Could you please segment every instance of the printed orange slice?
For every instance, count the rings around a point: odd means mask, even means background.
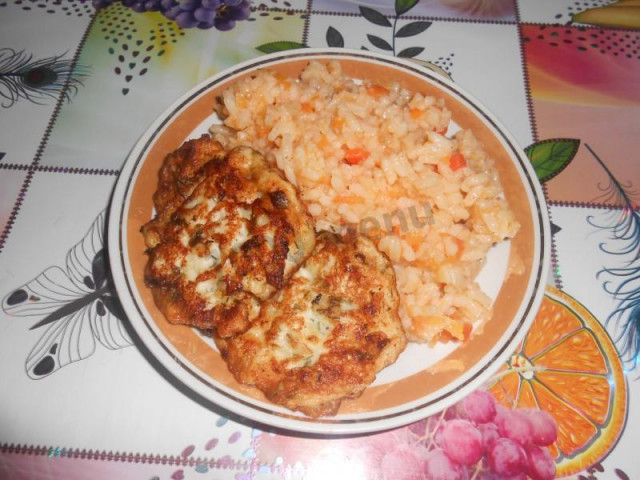
[[[489,388],[498,401],[511,408],[539,408],[552,414],[558,423],[558,439],[549,449],[557,462],[557,476],[568,476],[584,470],[605,457],[615,445],[623,430],[627,412],[627,385],[618,353],[607,332],[586,308],[564,292],[552,287],[548,287],[539,312],[526,337]]]

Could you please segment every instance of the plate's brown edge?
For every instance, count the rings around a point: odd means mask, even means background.
[[[499,132],[492,119],[479,110],[472,113],[457,96],[462,96],[459,92],[450,93],[451,87],[420,69],[413,69],[401,64],[403,70],[414,70],[422,79],[397,71],[389,72],[386,64],[398,66],[390,56],[389,61],[377,59],[378,64],[370,64],[371,59],[365,55],[359,60],[351,53],[342,61],[344,70],[355,77],[375,78],[379,82],[390,80],[399,81],[410,90],[443,96],[457,123],[464,128],[471,128],[483,144],[487,152],[494,158],[509,202],[522,226],[520,231],[511,244],[511,256],[516,255],[524,262],[525,272],[520,275],[509,275],[495,302],[496,307],[493,319],[485,324],[482,335],[474,336],[464,345],[454,351],[446,360],[459,360],[464,366],[473,366],[488,352],[486,345],[494,345],[506,330],[520,307],[530,279],[533,278],[533,292],[538,291],[543,280],[540,275],[545,239],[540,228],[539,251],[535,252],[535,228],[532,211],[538,215],[538,225],[542,224],[542,208],[535,196],[536,205],[530,205],[528,196],[519,194],[524,187],[512,158],[522,161],[517,149],[507,138],[502,138],[511,151],[511,155],[483,122],[482,117]],[[193,94],[167,116],[163,125],[152,135],[136,160],[139,173],[127,189],[130,193],[130,208],[120,217],[127,225],[127,245],[134,285],[128,287],[137,291],[152,319],[167,341],[204,374],[244,396],[263,402],[261,394],[253,389],[238,384],[229,373],[219,354],[190,329],[169,324],[156,308],[149,292],[144,283],[142,274],[146,260],[143,240],[138,229],[151,217],[151,195],[156,186],[158,170],[166,154],[178,147],[197,125],[212,114],[215,97],[231,81],[236,81],[254,70],[265,66],[281,70],[283,74],[295,75],[309,62],[309,53],[301,51],[300,58],[290,55],[281,58],[289,60],[288,65],[273,65],[273,56],[262,65],[258,62],[225,78],[219,78]],[[340,413],[346,414],[361,412],[370,413],[415,402],[441,389],[464,372],[442,369],[437,365],[392,384],[370,387],[359,399],[345,401]],[[511,344],[531,311],[533,298],[530,298],[510,338],[504,340],[501,350],[471,377],[456,388],[462,388],[495,362]],[[393,417],[424,408],[443,399],[442,395],[406,410],[401,409],[388,416]],[[535,192],[533,179],[527,177],[530,192]],[[539,255],[537,272],[533,272],[535,253]],[[366,422],[379,420],[387,416],[367,417]],[[252,402],[248,403],[239,397],[231,397],[256,409]],[[218,391],[222,391],[207,379],[200,379]],[[342,423],[346,421],[325,419],[321,422]],[[185,364],[191,375],[201,376]],[[260,409],[272,414],[282,415],[274,410]],[[474,101],[461,97],[473,106]],[[144,318],[143,308],[136,306]]]

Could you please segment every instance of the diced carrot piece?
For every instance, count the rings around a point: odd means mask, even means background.
[[[388,94],[389,90],[386,88],[380,85],[376,84],[369,84],[366,88],[367,93],[371,96],[375,98],[379,98],[380,97]]]
[[[275,74],[276,79],[286,91],[290,89],[292,85],[291,80],[290,78],[282,74]]]
[[[302,102],[301,105],[301,110],[306,113],[312,113],[316,110],[314,108],[310,103],[306,102]]]
[[[342,118],[343,117],[335,116],[331,118],[330,126],[335,133],[341,133],[344,125],[344,122]]]
[[[316,146],[321,149],[324,149],[328,147],[329,146],[329,142],[326,136],[327,135],[322,135],[318,141],[316,141]]]
[[[456,258],[459,259],[461,258],[465,248],[465,242],[459,238],[454,236],[452,236],[453,239],[456,244],[457,248]]]
[[[457,152],[453,154],[452,154],[450,158],[449,159],[449,165],[451,169],[451,170],[455,171],[461,168],[465,168],[467,164],[465,158],[461,153]]]
[[[444,331],[439,332],[437,336],[437,342],[440,343],[448,343],[452,341],[457,340],[456,339],[452,333],[446,330],[442,330]]]
[[[355,195],[337,195],[334,199],[335,203],[352,204],[360,204],[364,203],[364,199],[362,197]]]
[[[423,111],[419,109],[415,108],[411,108],[409,111],[410,116],[413,120],[417,120],[422,115]]]
[[[407,241],[414,251],[417,251],[425,240],[425,236],[423,232],[419,230],[413,230],[405,233],[404,239]]]
[[[463,340],[465,343],[469,339],[472,332],[473,328],[472,324],[468,322],[464,322],[463,325]]]
[[[370,152],[364,148],[357,147],[352,149],[342,146],[345,151],[344,160],[346,164],[352,165],[356,165],[361,163],[367,159],[370,155]]]
[[[398,183],[397,181],[394,185],[387,189],[387,195],[388,195],[393,198],[399,198],[404,196],[408,196],[409,194],[406,188]]]
[[[440,265],[439,264],[433,260],[427,257],[417,257],[413,262],[412,260],[411,265],[421,268],[426,269],[431,269],[436,268]]]
[[[450,340],[459,341],[464,339],[464,324],[457,320],[451,319],[448,323],[445,329],[442,333],[446,333],[450,336]]]
[[[421,331],[425,331],[430,330],[436,332],[443,329],[446,323],[446,318],[440,315],[428,315],[426,316],[415,316],[412,318],[412,322],[414,330]]]

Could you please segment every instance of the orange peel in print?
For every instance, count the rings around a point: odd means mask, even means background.
[[[538,314],[529,332],[512,357],[497,375],[489,390],[498,401],[511,408],[537,408],[548,411],[556,420],[558,427],[558,439],[548,449],[557,462],[557,476],[567,476],[583,471],[603,459],[616,444],[624,428],[627,415],[628,403],[627,385],[619,355],[608,333],[586,308],[567,294],[553,287],[548,287]]]

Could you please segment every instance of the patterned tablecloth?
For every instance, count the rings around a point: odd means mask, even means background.
[[[521,348],[519,357],[556,371],[518,369],[517,361],[510,362],[502,381],[489,389],[502,402],[510,390],[524,406],[529,400],[556,417],[560,435],[550,449],[557,462],[559,476],[586,479],[640,479],[640,426],[638,353],[640,346],[640,234],[638,138],[640,133],[640,43],[638,2],[602,0],[398,0],[402,14],[390,0],[254,0],[250,18],[229,31],[182,29],[158,13],[137,13],[117,2],[97,13],[90,2],[79,0],[7,0],[0,3],[0,299],[0,478],[277,479],[302,478],[427,478],[415,454],[425,422],[388,432],[352,438],[315,438],[262,430],[251,423],[202,404],[165,379],[137,349],[117,315],[103,313],[115,301],[103,256],[105,211],[120,168],[141,133],[174,100],[197,83],[227,67],[268,52],[307,46],[365,49],[432,62],[492,110],[527,152],[544,187],[552,228],[552,273],[543,306],[526,340],[539,346],[536,354]],[[28,301],[35,290],[47,301]],[[89,260],[88,278],[79,274]]]

